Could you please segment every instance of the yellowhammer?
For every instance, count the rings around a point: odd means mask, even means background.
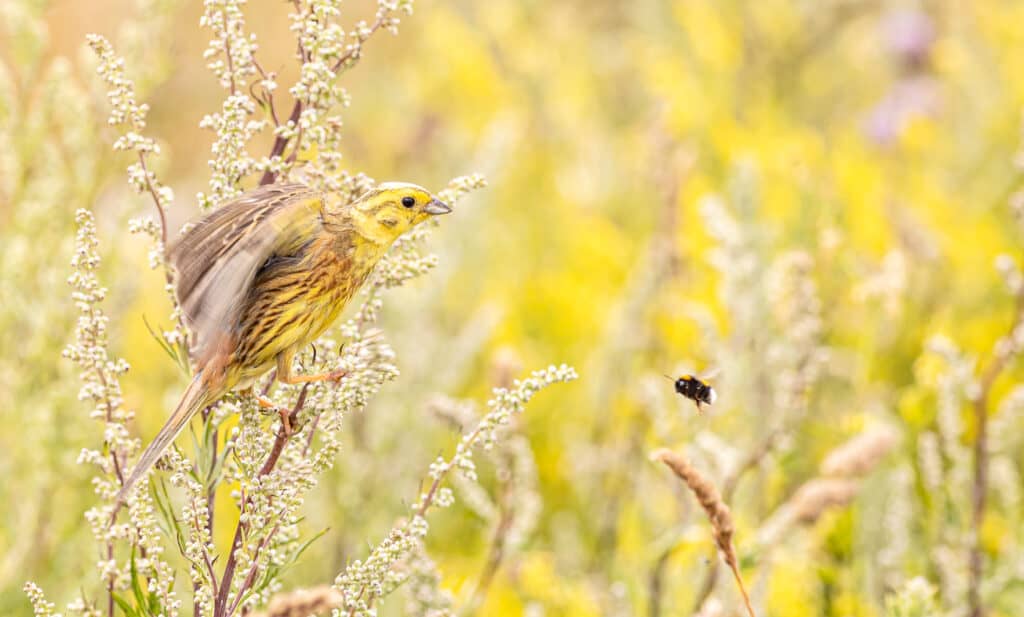
[[[301,184],[267,185],[249,192],[209,214],[169,247],[168,259],[175,272],[175,289],[192,337],[190,353],[196,373],[174,412],[145,451],[120,491],[116,503],[122,503],[130,490],[157,460],[195,413],[216,401],[230,390],[250,387],[255,380],[276,365],[278,381],[293,383],[340,379],[342,372],[309,375],[292,374],[292,356],[316,339],[339,315],[388,248],[400,235],[431,216],[451,212],[450,208],[423,188],[407,183],[381,183],[352,204],[334,205],[320,192]]]

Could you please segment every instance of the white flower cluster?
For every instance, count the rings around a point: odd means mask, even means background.
[[[107,352],[107,333],[108,319],[100,306],[106,295],[106,289],[100,285],[96,273],[100,263],[94,218],[88,210],[80,210],[75,214],[78,227],[75,253],[72,259],[73,272],[68,281],[74,290],[72,296],[80,313],[76,328],[75,341],[67,346],[64,356],[80,366],[82,384],[79,394],[80,400],[90,400],[94,405],[90,417],[105,423],[104,438],[104,451],[85,451],[81,458],[97,464],[104,473],[105,479],[98,488],[100,494],[108,498],[117,492],[116,476],[123,474],[124,459],[138,448],[138,442],[128,435],[125,424],[134,415],[123,407],[119,378],[130,368],[123,359],[110,359]],[[111,452],[109,458],[104,452]]]
[[[935,380],[933,386],[936,396],[936,424],[937,430],[931,443],[927,443],[926,433],[922,434],[921,452],[922,472],[941,491],[964,496],[969,494],[971,482],[970,473],[970,450],[963,440],[964,431],[962,411],[965,400],[973,400],[979,392],[979,385],[975,379],[976,363],[975,359],[963,353],[952,340],[944,336],[935,335],[926,342],[926,353],[938,357],[944,364],[944,369]],[[965,500],[955,500],[950,501],[951,507],[962,506],[961,514],[966,515],[969,510]],[[951,536],[945,539],[952,544],[959,544],[960,538]],[[952,462],[948,466],[943,460]]]
[[[898,318],[904,306],[905,295],[908,289],[910,270],[914,256],[901,248],[895,248],[886,253],[876,270],[866,276],[853,287],[852,296],[854,300],[860,302],[875,301],[879,302],[889,317]]]
[[[344,607],[333,612],[334,617],[345,615],[363,617],[375,616],[374,603],[391,592],[406,579],[407,574],[396,570],[395,565],[405,559],[417,549],[428,531],[425,514],[433,506],[448,507],[453,501],[452,491],[440,485],[450,471],[457,470],[469,478],[475,479],[474,448],[479,445],[486,449],[493,449],[499,428],[506,426],[514,415],[519,414],[534,395],[545,387],[574,380],[578,376],[573,368],[561,365],[534,372],[528,379],[515,381],[510,388],[495,388],[493,397],[488,403],[488,411],[474,429],[464,434],[450,460],[440,457],[430,465],[429,475],[432,480],[430,487],[411,506],[410,519],[393,528],[386,539],[372,550],[366,560],[353,561],[334,581],[334,587],[342,593],[345,599]]]
[[[490,522],[497,521],[500,515],[498,504],[485,487],[474,478],[465,474],[458,473],[451,476],[451,483],[455,488],[462,504],[483,520]],[[460,410],[466,410],[468,401],[459,401],[447,399],[443,401],[437,401],[447,410],[443,412],[438,408],[434,409],[438,412],[443,413]],[[472,416],[469,421],[460,425],[460,433],[462,426],[473,426],[478,419],[474,409],[471,410]]]
[[[32,605],[35,617],[61,617],[61,615],[55,612],[55,605],[47,601],[43,592],[35,583],[28,582],[23,586],[23,590],[29,598]]]
[[[227,447],[232,453],[224,466],[222,482],[240,486],[234,496],[241,513],[239,523],[244,541],[232,551],[235,568],[227,598],[227,607],[250,607],[266,602],[279,585],[274,577],[267,577],[268,570],[279,571],[291,564],[303,546],[299,528],[300,511],[305,493],[314,486],[317,475],[333,465],[341,448],[340,433],[343,418],[351,413],[360,411],[379,390],[381,385],[397,376],[393,352],[379,332],[349,321],[341,329],[348,333],[344,348],[337,352],[337,342],[325,336],[316,342],[317,352],[304,354],[299,360],[304,372],[320,372],[341,368],[349,372],[340,384],[317,383],[306,386],[281,386],[271,395],[281,408],[297,410],[292,423],[293,434],[286,438],[280,421],[274,422],[269,429],[263,427],[262,416],[251,403],[241,408],[241,423],[229,437]],[[279,458],[271,468],[267,467],[268,453],[279,449]],[[267,580],[267,586],[257,587],[250,583],[255,580]]]
[[[917,577],[910,580],[900,589],[886,598],[886,617],[934,617],[940,614],[936,599],[936,588],[923,577]]]
[[[108,123],[121,128],[123,132],[113,145],[115,150],[135,151],[138,160],[128,167],[129,184],[139,193],[148,193],[153,201],[159,217],[159,223],[150,216],[142,216],[129,221],[129,232],[134,233],[144,233],[153,238],[154,243],[149,253],[149,266],[154,269],[164,264],[167,239],[166,211],[174,200],[173,191],[159,182],[155,174],[148,167],[148,156],[159,154],[160,150],[155,140],[143,136],[148,105],[138,102],[134,83],[125,74],[123,58],[117,57],[110,42],[102,36],[91,34],[86,37],[89,44],[101,62],[97,71],[110,89],[107,94],[111,109]],[[183,347],[186,337],[173,291],[168,281],[166,290],[175,308],[172,318],[175,325],[173,329],[162,333],[165,343],[172,348]]]
[[[488,403],[488,411],[472,433],[464,437],[448,466],[472,471],[470,448],[479,444],[486,450],[493,447],[498,429],[508,424],[513,415],[520,414],[531,398],[542,389],[555,383],[564,383],[577,379],[577,374],[573,368],[565,365],[551,366],[541,371],[536,371],[527,379],[514,381],[510,388],[495,388],[493,392],[494,396]]]
[[[144,578],[149,592],[159,598],[164,614],[169,617],[178,615],[182,604],[174,591],[175,570],[163,557],[165,551],[163,530],[154,505],[153,497],[146,491],[134,491],[134,495],[128,501],[129,526],[123,526],[133,547],[138,553],[129,565],[129,575]],[[131,584],[130,578],[126,583]]]
[[[98,73],[110,89],[107,94],[111,110],[107,123],[124,130],[114,144],[114,150],[135,152],[138,160],[127,168],[129,184],[140,194],[149,193],[154,201],[160,217],[160,224],[144,219],[133,223],[132,230],[149,233],[158,243],[151,256],[151,263],[154,267],[162,262],[163,246],[166,242],[166,229],[165,212],[173,200],[173,191],[160,183],[153,172],[148,168],[147,157],[151,154],[156,155],[160,153],[159,145],[151,138],[144,136],[148,106],[137,101],[134,83],[125,74],[124,59],[116,56],[109,41],[100,35],[89,34],[86,39],[99,60]]]
[[[429,556],[423,543],[419,542],[417,546],[405,561],[407,598],[405,614],[411,617],[450,617],[454,614],[452,610],[453,600],[452,594],[441,587],[441,576],[436,564]]]
[[[85,514],[97,542],[106,547],[104,557],[98,564],[102,579],[111,589],[125,589],[138,577],[148,580],[146,586],[159,598],[166,615],[176,615],[180,603],[173,592],[174,570],[162,557],[161,532],[153,511],[152,501],[148,494],[136,490],[128,499],[129,523],[114,525],[110,520],[114,500],[127,472],[126,463],[139,446],[139,442],[128,434],[126,423],[134,415],[123,406],[119,378],[129,369],[125,360],[109,358],[107,351],[107,318],[100,306],[107,292],[99,283],[96,273],[100,263],[94,218],[88,210],[79,210],[76,214],[78,229],[75,254],[72,260],[73,275],[68,279],[74,290],[73,297],[80,312],[74,342],[68,345],[64,355],[80,366],[82,383],[79,398],[93,402],[92,418],[104,423],[104,442],[102,450],[83,450],[78,462],[96,465],[101,472],[93,480],[102,503]],[[127,540],[144,554],[128,564],[119,564],[114,554],[114,543],[116,539]]]
[[[822,336],[821,304],[813,277],[814,259],[805,251],[788,251],[777,258],[768,274],[767,289],[769,301],[775,314],[775,320],[784,336],[773,340],[767,351],[769,365],[777,369],[777,375],[774,395],[777,408],[789,412],[803,407],[809,389],[819,378],[828,358],[828,349],[821,344]]]
[[[396,13],[412,14],[412,0],[379,0],[373,24],[360,21],[347,31],[336,21],[340,15],[340,0],[296,0],[294,12],[290,16],[290,28],[298,42],[298,58],[301,63],[299,80],[288,90],[295,101],[290,117],[279,118],[273,108],[272,92],[276,87],[272,74],[264,74],[262,85],[265,93],[262,98],[270,108],[274,125],[275,149],[257,164],[265,173],[264,181],[274,177],[288,177],[302,152],[316,152],[315,157],[305,163],[303,171],[304,180],[311,185],[329,191],[337,191],[343,188],[340,141],[343,122],[336,110],[349,106],[349,95],[339,82],[339,75],[356,64],[361,57],[363,45],[381,28],[395,34],[400,20]],[[290,143],[290,154],[285,152]]]
[[[209,68],[229,92],[219,112],[205,116],[199,125],[216,133],[209,162],[211,170],[210,192],[198,194],[202,209],[213,207],[239,194],[241,180],[254,172],[263,171],[262,183],[289,177],[301,154],[315,151],[315,157],[302,165],[302,180],[311,185],[331,192],[344,190],[346,176],[340,167],[342,118],[335,111],[348,105],[349,97],[337,78],[360,59],[363,44],[377,31],[383,29],[396,33],[399,21],[396,12],[412,13],[412,0],[399,2],[379,1],[374,24],[359,22],[347,31],[338,22],[341,13],[339,0],[298,0],[290,17],[290,28],[297,40],[301,74],[289,91],[295,102],[289,115],[281,117],[274,98],[278,87],[275,72],[263,70],[255,56],[258,47],[254,35],[246,33],[243,9],[247,0],[205,0],[201,26],[210,28],[214,35],[205,53]],[[248,142],[272,123],[275,143],[270,154],[257,160],[247,150]],[[253,119],[258,104],[266,113],[266,119]]]
[[[172,449],[164,458],[171,473],[170,485],[184,489],[186,498],[178,516],[173,516],[173,505],[169,502],[159,504],[170,528],[174,529],[178,538],[180,551],[188,562],[190,578],[193,584],[193,605],[203,611],[209,611],[213,602],[212,591],[215,587],[216,577],[212,566],[216,558],[212,539],[207,498],[203,485],[196,476],[196,472],[191,463],[176,450]],[[187,526],[187,533],[182,533],[181,525]]]
[[[212,130],[216,135],[209,162],[211,173],[209,194],[201,193],[197,196],[201,209],[206,210],[240,194],[239,181],[255,170],[255,162],[246,149],[248,142],[265,128],[267,121],[251,119],[256,109],[255,101],[248,93],[248,84],[257,73],[254,55],[257,48],[255,35],[245,33],[245,20],[243,10],[246,0],[205,0],[200,25],[211,29],[213,36],[204,55],[208,67],[228,93],[219,112],[207,115],[200,121],[200,127]],[[268,92],[272,92],[276,85],[269,75],[260,84]]]
[[[732,332],[716,352],[718,366],[724,370],[722,391],[730,393],[730,404],[736,404],[755,416],[762,427],[786,422],[804,411],[808,394],[820,379],[830,351],[823,343],[824,331],[821,303],[814,278],[815,259],[805,250],[789,250],[773,255],[764,236],[762,220],[759,216],[758,178],[755,167],[741,164],[733,175],[729,204],[716,197],[707,198],[701,207],[702,219],[717,245],[711,252],[711,261],[720,274],[719,297],[728,312]],[[766,399],[772,401],[771,409],[764,409]]]
[[[209,194],[200,192],[197,197],[201,209],[207,210],[241,194],[242,190],[238,185],[239,181],[255,170],[255,162],[246,149],[248,142],[265,127],[266,121],[250,119],[255,111],[255,104],[249,96],[240,94],[231,94],[224,101],[220,112],[205,116],[200,123],[200,127],[214,131],[218,137],[211,147],[211,157],[208,163],[211,169],[210,190]]]
[[[464,505],[493,527],[502,526],[501,537],[494,540],[500,542],[502,554],[513,553],[522,547],[535,529],[542,506],[538,485],[538,478],[534,454],[527,438],[511,426],[506,434],[502,435],[497,445],[489,454],[496,467],[497,486],[493,496],[478,482],[466,475],[458,473],[451,476],[451,481]],[[478,416],[473,401],[462,401],[439,396],[431,404],[431,411],[445,421],[459,428],[475,425]]]
[[[200,26],[210,28],[214,35],[203,55],[209,69],[213,72],[222,87],[229,90],[232,95],[245,85],[248,79],[257,73],[253,61],[253,55],[257,48],[255,35],[246,36],[243,8],[248,0],[205,0],[203,14],[200,19]]]

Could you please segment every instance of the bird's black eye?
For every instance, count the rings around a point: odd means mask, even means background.
[[[412,196],[403,197],[401,202],[404,207],[409,208],[413,207],[415,204],[415,200]]]

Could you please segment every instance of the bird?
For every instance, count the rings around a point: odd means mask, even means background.
[[[114,512],[196,413],[214,403],[230,391],[251,388],[255,380],[276,366],[276,380],[289,384],[340,380],[345,374],[339,370],[313,375],[297,375],[292,370],[292,358],[327,329],[335,321],[393,242],[408,230],[433,217],[451,212],[450,207],[423,187],[405,182],[386,182],[376,186],[351,203],[341,203],[336,197],[299,183],[268,184],[249,191],[201,218],[197,223],[169,245],[167,252],[175,294],[190,335],[189,353],[194,375],[173,412],[144,452],[118,492]],[[257,398],[262,406],[274,407],[267,399]]]

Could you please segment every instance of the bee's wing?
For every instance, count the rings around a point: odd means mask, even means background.
[[[700,373],[700,378],[705,381],[717,379],[721,374],[721,367],[713,367]]]
[[[192,337],[191,357],[201,366],[213,351],[213,344],[237,325],[245,298],[259,269],[271,256],[292,254],[313,236],[319,228],[324,199],[319,192],[300,184],[266,185],[249,192],[207,215],[168,248],[168,259],[175,272],[174,282],[176,294]]]
[[[697,375],[696,371],[693,370],[692,367],[684,365],[677,365],[674,369],[675,379],[686,377],[693,377]]]

